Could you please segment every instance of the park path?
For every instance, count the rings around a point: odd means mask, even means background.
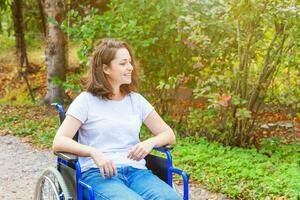
[[[30,145],[19,138],[14,136],[8,135],[3,135],[2,136],[0,132],[0,200],[29,200],[33,199],[34,190],[36,182],[39,176],[43,170],[50,166],[55,166],[55,156],[48,150],[38,150],[34,148]],[[192,185],[190,187],[190,200],[222,200],[226,198],[220,194],[211,193],[206,190],[200,188]]]
[[[8,135],[0,136],[0,200],[29,200],[33,199],[34,190],[35,184],[39,176],[44,169],[51,165],[55,165],[55,157],[49,151],[45,150],[37,150],[33,148],[28,144],[20,140],[22,139],[12,136]]]

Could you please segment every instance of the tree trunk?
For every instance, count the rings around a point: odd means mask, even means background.
[[[44,100],[44,104],[50,104],[55,102],[59,102],[61,103],[69,99],[68,98],[63,88],[63,83],[66,79],[65,54],[65,40],[64,35],[60,28],[62,22],[64,17],[64,4],[63,0],[45,0],[45,12],[49,20],[47,27],[45,55],[45,62],[47,69],[47,93]]]
[[[22,11],[22,0],[13,0],[11,6],[12,16],[13,20],[15,36],[17,55],[17,62],[18,71],[20,78],[23,78],[25,82],[33,102],[35,102],[34,96],[31,87],[27,78],[27,73],[29,72],[33,72],[33,69],[30,67],[26,51],[26,47],[24,35],[24,23]]]
[[[37,0],[37,1],[39,8],[40,15],[41,19],[41,23],[43,31],[44,36],[46,37],[46,22],[45,13],[43,8],[44,0]]]
[[[11,7],[14,25],[15,35],[16,40],[17,56],[19,70],[17,71],[22,72],[28,71],[27,70],[28,65],[29,67],[28,57],[27,57],[25,41],[24,36],[24,25],[22,11],[22,0],[15,0],[13,1],[12,2]]]

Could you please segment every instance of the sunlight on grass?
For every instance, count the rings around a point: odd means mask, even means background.
[[[44,65],[45,57],[45,45],[43,40],[32,40],[29,42],[27,42],[27,53],[29,61],[29,62],[34,63],[40,65]],[[16,65],[16,59],[15,54],[16,50],[14,46],[13,45],[15,44],[12,44],[5,48],[4,47],[0,47],[0,59],[1,63],[6,64],[12,64]],[[69,66],[79,65],[79,60],[77,56],[77,52],[80,47],[79,43],[76,41],[70,41],[68,46],[69,52],[69,59],[68,57],[69,62]]]

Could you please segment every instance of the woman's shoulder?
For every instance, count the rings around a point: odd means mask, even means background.
[[[129,95],[133,98],[138,99],[142,97],[142,95],[140,93],[136,92],[131,92]]]
[[[137,92],[131,92],[130,94],[131,98],[138,102],[142,102],[142,103],[148,100],[141,94]]]
[[[83,91],[77,96],[82,96],[90,98],[98,98],[100,97],[96,96],[90,92],[88,91]]]
[[[89,101],[91,99],[96,98],[93,94],[87,91],[83,91],[74,99],[77,99],[83,101]]]
[[[92,94],[86,91],[83,91],[80,93],[79,94],[76,98],[87,98],[91,97]]]

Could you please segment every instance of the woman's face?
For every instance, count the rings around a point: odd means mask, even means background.
[[[107,73],[110,83],[119,86],[123,84],[130,84],[132,80],[131,75],[132,75],[133,67],[131,63],[131,57],[128,50],[125,48],[121,48],[117,50],[115,57],[111,62],[109,66],[104,66],[104,71],[106,75]]]

